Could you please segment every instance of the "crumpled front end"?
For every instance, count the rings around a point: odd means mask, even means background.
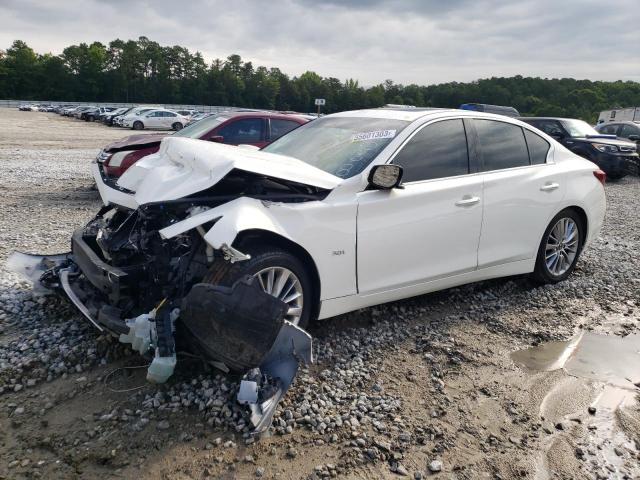
[[[311,337],[301,329],[305,346],[282,354],[282,335],[291,337],[291,325],[284,321],[287,305],[263,291],[252,277],[245,278],[228,288],[201,282],[213,262],[224,262],[229,252],[214,249],[204,240],[205,228],[194,228],[169,238],[161,237],[160,230],[198,212],[201,207],[179,202],[175,204],[149,205],[133,210],[105,206],[93,220],[72,234],[70,253],[51,256],[40,256],[15,253],[9,258],[8,267],[24,276],[32,282],[37,293],[63,292],[96,329],[110,332],[141,354],[152,356],[146,378],[153,383],[163,383],[172,375],[177,362],[176,341],[178,337],[190,349],[221,369],[240,371],[264,369],[264,379],[256,389],[262,402],[252,406],[257,431],[268,429],[273,411],[266,404],[264,414],[256,414],[267,399],[271,399],[275,406],[293,380],[299,361],[310,361],[310,355],[299,356],[297,350],[311,350]],[[290,365],[280,370],[265,366],[275,364]],[[269,355],[273,348],[281,353]]]

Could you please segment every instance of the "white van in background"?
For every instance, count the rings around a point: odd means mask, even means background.
[[[627,107],[629,108],[624,108],[607,110],[601,111],[597,123],[599,125],[605,123],[623,121],[640,121],[640,107]]]

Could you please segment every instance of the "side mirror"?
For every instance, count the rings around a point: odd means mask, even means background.
[[[403,170],[401,166],[397,165],[390,164],[386,165],[376,165],[370,171],[368,179],[369,183],[373,188],[386,190],[395,188],[399,186],[401,182],[403,174]]]
[[[634,134],[630,135],[627,138],[632,141],[640,141],[640,135]]]
[[[210,137],[206,140],[213,142],[219,143],[223,143],[224,139],[224,137],[219,135],[215,135]]]

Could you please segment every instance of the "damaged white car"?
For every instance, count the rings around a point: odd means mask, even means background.
[[[299,128],[260,151],[177,137],[164,138],[159,152],[136,163],[116,183],[104,175],[100,162],[91,165],[104,205],[93,220],[73,234],[70,253],[45,257],[14,253],[9,262],[41,288],[63,291],[96,328],[114,332],[140,352],[154,352],[148,378],[160,382],[169,378],[175,364],[176,341],[183,342],[223,368],[252,370],[241,387],[239,399],[254,406],[255,426],[268,427],[270,412],[293,380],[300,360],[311,361],[311,340],[303,329],[311,319],[325,318],[361,308],[484,279],[530,273],[543,282],[560,282],[572,272],[583,248],[596,236],[605,216],[604,173],[531,126],[502,116],[457,110],[395,108],[354,111],[325,116]]]

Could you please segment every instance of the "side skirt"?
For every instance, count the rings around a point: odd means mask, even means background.
[[[404,287],[371,294],[362,294],[323,300],[321,304],[319,319],[323,319],[335,316],[362,308],[399,300],[458,286],[484,280],[528,273],[534,270],[535,258],[489,267],[462,274]]]

